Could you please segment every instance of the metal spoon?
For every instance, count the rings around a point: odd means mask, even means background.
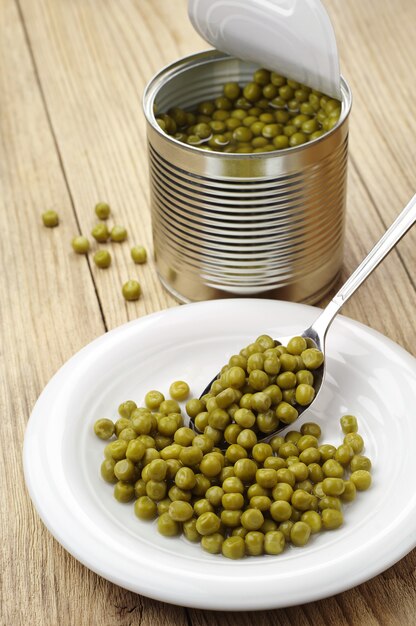
[[[299,334],[305,338],[325,354],[325,341],[327,332],[337,314],[347,301],[415,223],[416,219],[416,193],[393,223],[329,303],[311,326]],[[310,405],[303,407],[296,405],[299,415],[310,410],[321,389],[325,371],[325,359],[323,365],[314,372],[314,380],[315,396],[313,401]],[[280,423],[277,430],[264,436],[260,441],[268,440],[288,425]],[[277,339],[277,344],[286,345],[293,335]],[[201,396],[209,392],[212,382],[218,378],[219,373],[207,386]],[[191,427],[197,430],[191,418]]]

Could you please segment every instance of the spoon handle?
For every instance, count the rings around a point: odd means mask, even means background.
[[[310,328],[320,337],[323,343],[326,333],[330,326],[334,318],[341,308],[389,253],[406,233],[416,223],[416,193],[385,233],[329,303]]]

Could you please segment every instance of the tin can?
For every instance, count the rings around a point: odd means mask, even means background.
[[[346,199],[348,143],[348,120],[352,99],[348,83],[341,77],[342,107],[340,119],[335,128],[310,143],[278,151],[250,154],[210,152],[180,142],[162,131],[156,122],[155,111],[162,113],[175,106],[190,110],[199,102],[216,98],[227,80],[247,84],[258,67],[211,49],[182,59],[162,69],[149,83],[144,94],[144,110],[147,122],[152,222],[155,260],[161,282],[179,301],[186,302],[228,297],[265,297],[309,303],[314,303],[325,295],[337,281],[342,266]]]

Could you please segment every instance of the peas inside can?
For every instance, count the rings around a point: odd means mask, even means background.
[[[341,112],[341,102],[307,86],[265,69],[258,69],[253,73],[252,81],[243,86],[236,82],[228,82],[223,85],[222,94],[215,98],[200,102],[189,111],[179,107],[172,107],[166,112],[156,112],[156,120],[162,130],[179,141],[204,150],[228,153],[257,153],[273,151],[299,146],[319,138],[337,125]]]

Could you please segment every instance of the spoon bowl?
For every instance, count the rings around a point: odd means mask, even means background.
[[[309,347],[318,348],[324,355],[324,360],[321,366],[313,370],[315,395],[311,403],[306,406],[295,405],[299,416],[312,409],[314,403],[323,385],[325,373],[325,341],[327,332],[335,317],[342,307],[414,224],[416,220],[416,194],[410,201],[361,263],[320,314],[313,324],[307,329],[296,334],[306,338]],[[265,434],[258,442],[268,441],[289,424],[280,422],[275,432]],[[294,335],[287,337],[281,337],[275,340],[276,345],[286,345]],[[206,387],[201,395],[201,398],[210,391],[212,383],[220,377],[218,373]],[[194,418],[190,418],[190,425],[195,431],[199,432],[195,425]],[[219,447],[226,448],[229,444],[223,439]]]

